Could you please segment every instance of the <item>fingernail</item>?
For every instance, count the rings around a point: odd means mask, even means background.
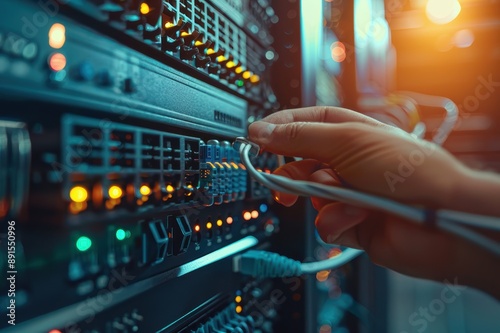
[[[267,123],[262,121],[257,121],[250,125],[249,130],[250,137],[253,139],[257,139],[260,142],[265,142],[269,141],[269,138],[276,127],[276,125],[271,123]]]
[[[355,217],[362,216],[366,212],[364,209],[353,206],[347,205],[344,208],[344,212],[346,216]]]

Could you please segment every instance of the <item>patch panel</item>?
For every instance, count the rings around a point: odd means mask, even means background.
[[[270,25],[277,23],[278,19],[269,3],[265,1],[256,2],[252,1],[200,0],[146,0],[142,1],[124,1],[106,2],[86,1],[72,2],[70,6],[146,44],[150,47],[177,59],[205,74],[211,79],[215,79],[235,91],[258,99],[267,98],[269,67],[277,57],[271,46],[273,40],[269,32]],[[247,11],[250,15],[245,16],[241,13]]]

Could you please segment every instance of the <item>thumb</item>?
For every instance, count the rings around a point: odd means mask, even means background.
[[[324,162],[330,162],[331,156],[335,155],[337,151],[346,145],[352,135],[346,128],[354,123],[333,124],[306,122],[294,122],[283,124],[274,124],[261,121],[257,121],[250,125],[249,130],[249,136],[250,140],[258,144],[267,151],[277,154],[289,156],[297,156],[314,159]]]

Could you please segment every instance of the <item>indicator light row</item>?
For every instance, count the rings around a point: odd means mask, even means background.
[[[68,196],[70,201],[69,206],[70,213],[77,214],[88,209],[90,204],[95,208],[103,207],[109,211],[121,206],[141,206],[149,202],[157,204],[163,202],[168,204],[176,202],[186,201],[190,201],[193,194],[199,187],[191,184],[187,184],[182,188],[177,188],[170,184],[160,187],[159,182],[153,184],[143,184],[137,187],[132,184],[115,184],[111,185],[106,189],[99,185],[89,185],[83,184],[73,185],[69,190]]]

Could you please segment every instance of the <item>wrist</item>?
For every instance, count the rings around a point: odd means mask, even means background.
[[[500,196],[500,175],[484,171],[473,170],[462,166],[459,175],[456,179],[448,196],[448,201],[443,208],[476,214],[495,216],[500,216],[500,205],[498,199]]]

